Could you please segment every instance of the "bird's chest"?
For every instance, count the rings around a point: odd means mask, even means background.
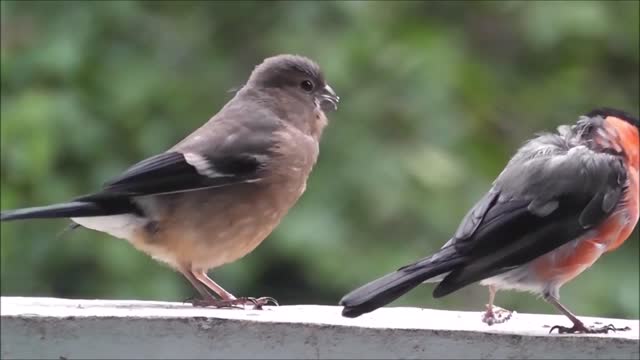
[[[560,283],[564,283],[572,279],[594,263],[603,253],[614,250],[625,242],[630,236],[638,221],[639,214],[638,183],[638,171],[630,173],[629,185],[619,206],[610,217],[601,224],[584,235],[535,260],[532,264],[537,274],[540,279]]]
[[[277,183],[261,186],[249,186],[231,191],[223,192],[216,190],[195,192],[182,194],[176,202],[165,200],[167,210],[158,216],[158,220],[154,226],[146,230],[145,237],[134,245],[158,259],[173,265],[189,264],[194,267],[206,269],[213,268],[235,261],[255,249],[275,228],[300,196],[305,186],[305,178],[290,178],[286,183]],[[194,199],[184,199],[184,196],[192,196]]]
[[[278,150],[277,160],[273,164],[269,181],[270,187],[274,193],[280,194],[280,199],[277,199],[285,206],[291,206],[303,194],[306,189],[306,182],[317,160],[319,151],[319,144],[312,136],[300,135],[284,143]]]
[[[608,251],[616,250],[631,234],[638,222],[640,214],[639,182],[640,182],[638,170],[631,168],[629,175],[629,183],[621,206],[616,211],[599,230],[599,236],[604,244],[606,244]]]
[[[293,179],[285,184],[274,184],[267,187],[249,197],[245,201],[241,201],[229,206],[224,210],[226,215],[222,223],[216,219],[203,219],[203,221],[209,221],[212,225],[201,227],[205,230],[196,230],[193,235],[194,239],[202,239],[193,241],[200,250],[195,254],[191,255],[196,263],[201,263],[205,268],[216,267],[237,260],[253,250],[263,241],[267,238],[293,206],[304,190],[305,184],[305,179]]]
[[[576,252],[591,253],[590,259],[595,259],[605,252],[614,250],[623,244],[630,236],[638,222],[640,213],[639,184],[639,176],[637,170],[631,168],[629,174],[628,185],[620,203],[611,215],[589,235],[575,241],[574,249],[568,252],[573,255]]]

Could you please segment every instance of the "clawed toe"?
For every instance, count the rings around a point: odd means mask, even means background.
[[[250,297],[242,297],[244,298],[239,298],[235,300],[239,303],[237,304],[248,305],[253,305],[253,309],[256,310],[262,310],[263,306],[267,305],[271,303],[276,306],[279,306],[277,300],[271,297],[262,297],[258,298]]]
[[[258,298],[250,297],[241,297],[239,298],[226,300],[208,299],[188,299],[184,301],[190,303],[196,307],[205,307],[228,308],[242,308],[247,305],[252,305],[254,310],[262,310],[263,306],[267,305],[271,303],[276,306],[279,306],[278,301],[271,297],[262,297]]]
[[[512,316],[514,312],[495,306],[487,305],[487,310],[483,313],[482,320],[485,323],[490,326],[496,324],[500,324],[505,322],[509,320]]]
[[[576,334],[580,333],[589,334],[607,334],[611,331],[626,331],[631,330],[628,326],[623,328],[618,328],[611,324],[605,326],[599,327],[594,327],[592,326],[588,328],[582,324],[574,324],[574,326],[570,328],[562,326],[557,325],[552,327],[549,332],[550,333],[557,329],[559,334]]]
[[[256,304],[254,305],[261,307],[270,303],[274,305],[275,306],[279,306],[279,304],[277,300],[271,297],[261,297],[257,299],[256,300]]]
[[[205,299],[191,299],[185,302],[191,303],[195,307],[205,307],[226,308],[242,308],[231,301],[227,300]]]

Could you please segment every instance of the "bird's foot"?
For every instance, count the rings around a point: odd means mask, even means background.
[[[237,299],[232,300],[228,300],[235,304],[240,305],[252,305],[254,310],[262,310],[262,307],[270,303],[276,306],[280,306],[277,300],[271,297],[262,297],[258,298],[248,297],[242,297]]]
[[[191,297],[183,301],[184,303],[188,303],[195,307],[205,307],[228,308],[240,308],[239,306],[235,306],[228,301],[230,300],[224,300],[212,298],[208,298],[204,299]]]
[[[278,307],[279,303],[273,298],[269,297],[262,297],[258,298],[248,297],[239,297],[241,298],[229,299],[225,300],[211,299],[194,299],[187,301],[196,307],[205,307],[228,308],[243,308],[247,305],[252,305],[254,310],[262,310],[263,306],[267,305],[271,303]]]
[[[506,309],[495,306],[490,306],[492,305],[486,304],[487,310],[483,314],[482,318],[482,322],[483,322],[490,326],[496,324],[500,324],[505,322],[509,320],[512,316],[514,312]]]
[[[630,327],[618,328],[611,324],[604,326],[600,327],[596,327],[592,326],[588,328],[582,323],[576,323],[570,328],[562,326],[557,325],[552,327],[549,332],[550,333],[557,329],[559,334],[576,334],[580,333],[589,334],[606,334],[610,331],[627,331],[632,329]]]

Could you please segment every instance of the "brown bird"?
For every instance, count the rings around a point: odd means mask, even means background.
[[[193,305],[221,307],[254,303],[258,308],[273,298],[237,298],[208,277],[207,270],[238,260],[256,248],[274,229],[305,190],[307,179],[319,155],[319,142],[327,121],[325,112],[336,110],[339,98],[327,83],[319,66],[310,59],[295,55],[280,55],[266,59],[253,70],[247,82],[224,107],[205,124],[167,151],[141,161],[106,183],[100,191],[73,199],[69,202],[40,207],[20,209],[0,213],[0,220],[44,218],[70,218],[76,224],[127,240],[136,248],[165,263],[185,276],[202,297]],[[209,290],[218,295],[218,300]]]

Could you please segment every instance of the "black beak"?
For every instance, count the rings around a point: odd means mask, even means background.
[[[322,110],[326,112],[333,111],[337,110],[337,106],[340,98],[335,92],[329,85],[325,85],[325,87],[318,92],[317,99],[319,103]]]

